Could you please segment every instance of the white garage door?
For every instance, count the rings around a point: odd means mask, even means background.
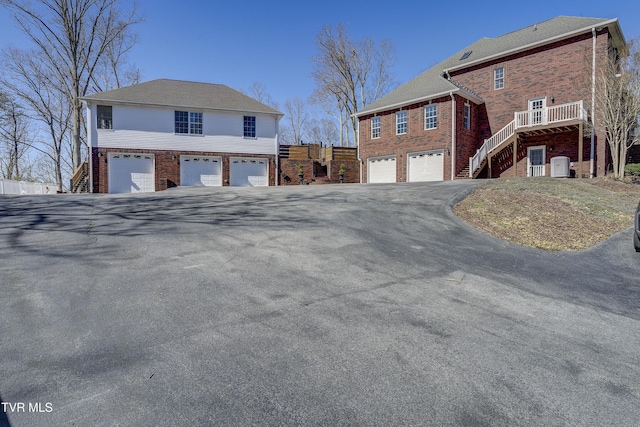
[[[434,151],[416,153],[408,153],[408,166],[409,172],[408,181],[411,182],[438,181],[443,181],[443,169],[444,159],[443,150],[436,150]]]
[[[109,193],[125,193],[148,192],[155,192],[154,156],[150,154],[110,154],[108,163],[109,189]]]
[[[180,182],[181,186],[222,186],[222,162],[220,157],[204,156],[183,156],[180,157]]]
[[[368,161],[368,183],[389,183],[396,182],[396,160],[395,156],[370,159]]]
[[[232,157],[230,160],[230,186],[268,186],[268,159],[246,158],[236,158]]]

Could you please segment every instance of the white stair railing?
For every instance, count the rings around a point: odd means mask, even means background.
[[[514,113],[514,120],[489,138],[485,140],[484,144],[477,151],[474,156],[470,158],[469,169],[469,176],[472,178],[474,173],[480,166],[489,153],[498,147],[514,135],[516,129],[527,127],[546,125],[572,120],[587,120],[588,116],[582,100],[577,102],[539,109],[519,112]]]
[[[472,179],[473,174],[481,164],[488,154],[507,140],[512,137],[515,131],[515,122],[512,121],[491,137],[485,140],[484,144],[477,151],[474,156],[470,158],[469,173]]]

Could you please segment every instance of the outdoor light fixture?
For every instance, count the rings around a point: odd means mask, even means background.
[[[553,103],[555,100],[553,93],[550,98],[551,102]]]
[[[174,154],[172,157],[172,160],[176,160],[176,156]]]

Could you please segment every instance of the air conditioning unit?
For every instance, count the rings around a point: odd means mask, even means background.
[[[550,159],[551,167],[551,177],[570,177],[570,158],[565,156],[557,156]]]

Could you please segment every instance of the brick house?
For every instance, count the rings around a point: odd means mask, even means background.
[[[469,177],[584,176],[605,174],[608,164],[608,155],[603,128],[596,112],[591,130],[591,85],[588,71],[590,63],[603,64],[609,55],[616,55],[625,49],[626,44],[617,19],[603,19],[568,17],[560,16],[496,38],[484,38],[467,47],[358,112],[360,157],[363,161],[363,183],[446,180]]]
[[[117,193],[157,191],[176,186],[266,186],[276,184],[279,121],[282,113],[224,85],[160,79],[92,95],[81,98],[86,110],[88,143],[91,148],[89,171],[89,191],[100,193]]]

